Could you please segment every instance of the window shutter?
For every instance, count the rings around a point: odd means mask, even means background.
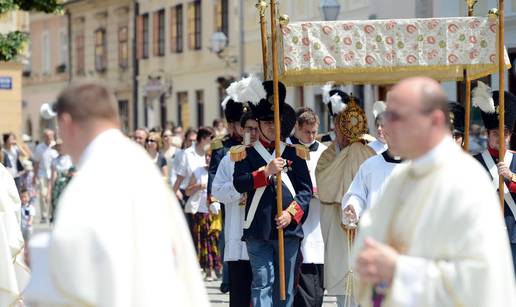
[[[142,17],[141,15],[137,17],[137,31],[136,35],[137,43],[137,58],[140,59],[143,57],[143,15]]]

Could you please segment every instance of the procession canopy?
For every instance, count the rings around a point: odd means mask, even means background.
[[[394,83],[404,78],[416,75],[430,77],[440,81],[461,81],[464,77],[464,70],[467,68],[469,79],[477,79],[498,72],[497,40],[498,22],[497,18],[479,17],[457,17],[451,18],[374,20],[315,22],[299,22],[282,26],[281,80],[288,85],[316,84],[331,81],[344,84],[381,84]],[[505,49],[505,63],[510,63]]]

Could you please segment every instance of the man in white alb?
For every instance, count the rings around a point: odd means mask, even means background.
[[[77,174],[61,195],[57,219],[50,243],[49,263],[53,286],[69,305],[124,307],[133,306],[208,306],[209,302],[199,272],[199,267],[180,207],[176,199],[163,181],[153,162],[142,148],[124,136],[119,129],[119,122],[115,96],[105,87],[95,83],[85,83],[71,86],[63,91],[58,98],[56,106],[60,135],[63,140],[63,152],[70,155],[78,168]],[[47,301],[47,296],[30,298],[40,306],[56,306],[55,302]]]
[[[375,206],[362,217],[354,250],[355,270],[358,274],[357,299],[362,307],[392,306],[445,307],[449,306],[488,307],[516,306],[516,290],[508,239],[501,212],[493,209],[498,206],[496,195],[485,172],[478,163],[455,143],[450,134],[447,98],[438,82],[428,78],[419,77],[404,80],[397,84],[388,95],[385,127],[390,139],[390,147],[410,162],[401,166],[392,176]]]

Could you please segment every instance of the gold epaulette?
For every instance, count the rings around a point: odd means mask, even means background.
[[[223,142],[222,144],[223,138],[218,137],[220,138],[216,138],[211,141],[211,150],[217,150],[223,148]]]
[[[294,146],[296,151],[296,155],[300,158],[304,160],[310,160],[310,153],[309,149],[305,146],[301,144],[297,144]]]
[[[246,149],[247,147],[244,145],[238,145],[230,148],[229,153],[230,153],[230,157],[233,162],[237,162],[241,161],[245,159],[247,154]]]

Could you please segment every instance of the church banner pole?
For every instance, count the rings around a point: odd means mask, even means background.
[[[272,68],[273,74],[274,122],[276,135],[275,136],[275,153],[277,159],[281,156],[280,141],[281,143],[280,132],[281,127],[280,124],[279,93],[279,81],[277,45],[276,11],[276,0],[271,0],[270,3],[271,14],[270,19],[271,24]],[[286,300],[285,281],[284,241],[283,229],[279,228],[278,233],[279,268],[280,294],[280,300]],[[281,171],[276,174],[276,193],[277,217],[281,216],[283,210],[282,201],[282,190]]]
[[[504,115],[505,107],[504,95],[505,87],[505,67],[504,58],[505,54],[504,37],[504,0],[499,0],[498,5],[499,20],[498,39],[498,54],[499,64],[498,62],[499,70],[499,135],[500,139],[499,150],[499,161],[502,162],[504,161],[505,149],[505,113]],[[502,213],[504,210],[504,177],[499,175],[499,192],[500,202]]]
[[[263,75],[263,79],[266,80],[268,79],[268,66],[267,43],[267,37],[266,20],[266,16],[267,2],[263,0],[259,0],[255,6],[258,10],[260,21],[261,39],[262,57]]]
[[[465,109],[464,130],[464,141],[463,148],[466,152],[469,150],[470,132],[470,124],[471,102],[471,81],[468,75],[467,69],[463,69],[463,80],[465,84],[465,98],[464,105]],[[468,17],[472,17],[474,13],[474,6],[477,4],[478,0],[466,0],[468,8]]]

